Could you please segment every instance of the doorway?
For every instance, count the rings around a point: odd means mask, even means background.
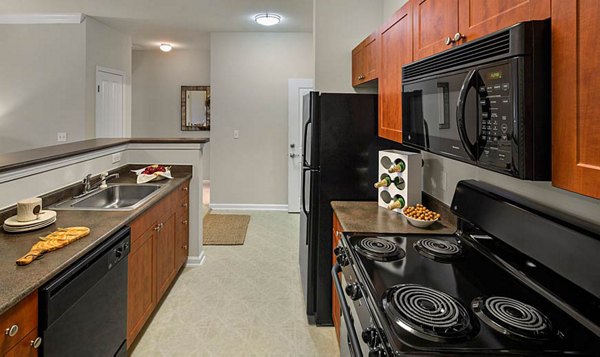
[[[302,159],[302,148],[303,96],[309,93],[313,88],[313,79],[289,79],[288,82],[288,213],[300,213]]]
[[[123,96],[124,92],[123,87],[125,73],[121,71],[97,66],[96,73],[96,138],[118,138],[124,136],[124,127]]]

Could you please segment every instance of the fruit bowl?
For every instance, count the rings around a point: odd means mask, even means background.
[[[425,228],[430,226],[434,223],[438,221],[441,216],[435,212],[430,211],[423,206],[419,204],[415,206],[408,206],[401,210],[402,215],[407,219],[410,224],[416,227],[421,228]],[[417,215],[420,216],[426,216],[426,219],[422,219],[416,218],[415,210],[418,210],[424,213]]]
[[[132,172],[136,173],[137,177],[137,183],[139,184],[166,179],[172,179],[173,177],[171,176],[170,167],[165,166],[156,164],[150,165],[138,170],[132,170]]]

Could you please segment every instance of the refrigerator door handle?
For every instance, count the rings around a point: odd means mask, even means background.
[[[302,193],[301,202],[302,209],[303,211],[307,216],[308,218],[309,213],[306,209],[306,202],[305,198],[306,194],[305,189],[306,179],[305,181],[307,171],[310,171],[310,168],[306,167],[302,167],[302,172],[303,178],[302,176],[301,193]],[[308,243],[308,239],[307,237],[307,241]]]
[[[310,119],[304,124],[303,137],[303,142],[302,153],[303,165],[306,166],[310,166],[306,159],[307,135],[307,133],[308,125],[312,123],[312,119]]]

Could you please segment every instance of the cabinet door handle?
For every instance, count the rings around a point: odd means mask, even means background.
[[[447,45],[452,45],[450,44],[454,43],[454,40],[450,37],[447,37],[445,41],[446,46]]]
[[[18,325],[15,324],[5,330],[5,335],[10,336],[8,337],[13,337],[18,333],[19,329]]]
[[[30,341],[30,344],[32,348],[37,349],[41,346],[42,340],[42,338],[41,337],[37,337],[36,339]]]
[[[186,220],[182,221],[183,224],[186,225],[188,224],[188,220]]]
[[[156,231],[160,231],[160,224],[159,224],[153,229]]]
[[[183,187],[183,191],[187,192],[189,188],[186,186],[187,187]]]
[[[183,245],[182,248],[186,250],[188,249],[188,246],[187,245]]]
[[[459,32],[457,32],[454,36],[453,40],[455,41],[453,42],[458,42],[459,40],[464,39],[467,37],[465,36]]]
[[[188,207],[188,203],[184,203],[183,202],[182,207],[187,208]]]

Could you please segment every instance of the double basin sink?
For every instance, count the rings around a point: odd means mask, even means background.
[[[159,193],[163,186],[155,184],[112,184],[105,188],[96,190],[91,192],[83,197],[70,199],[51,206],[50,209],[59,210],[91,210],[114,211],[126,211],[135,209],[143,204]]]

